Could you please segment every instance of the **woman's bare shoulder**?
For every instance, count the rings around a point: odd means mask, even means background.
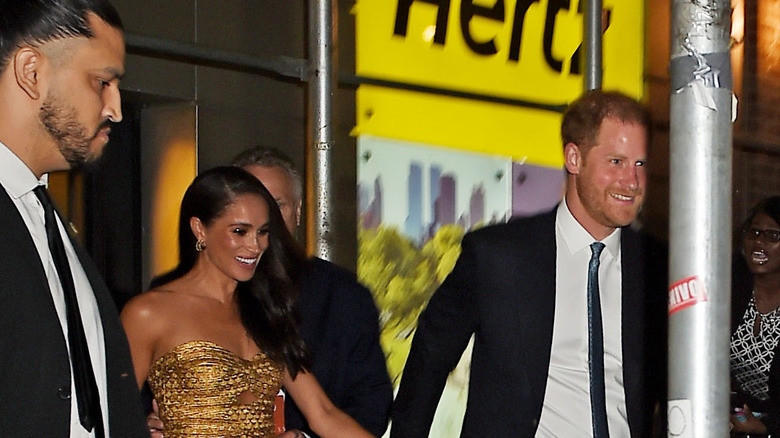
[[[162,287],[145,292],[134,297],[126,304],[122,311],[122,319],[125,320],[129,318],[142,321],[147,319],[156,320],[171,313],[176,311],[176,301],[180,298],[175,288],[171,288],[166,285]]]

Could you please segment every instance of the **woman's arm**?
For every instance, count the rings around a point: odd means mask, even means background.
[[[154,307],[144,295],[139,295],[128,302],[123,309],[121,313],[120,318],[125,330],[128,339],[136,377],[139,388],[143,386],[148,376],[151,366],[154,353],[155,337],[155,333],[156,327],[154,315]]]
[[[286,370],[283,382],[286,391],[293,399],[302,412],[313,431],[324,438],[368,438],[373,436],[359,425],[356,421],[340,410],[332,403],[324,392],[312,373],[299,372],[294,381]]]

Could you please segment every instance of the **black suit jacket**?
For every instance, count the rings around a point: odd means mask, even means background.
[[[551,352],[556,284],[555,210],[544,214],[478,230],[465,236],[462,243],[462,253],[452,272],[433,296],[420,318],[394,407],[391,436],[395,438],[428,436],[430,425],[448,374],[455,366],[473,333],[476,337],[472,355],[469,395],[461,436],[534,437],[541,416]],[[650,383],[646,381],[644,336],[645,330],[645,261],[640,250],[640,238],[635,231],[625,227],[621,235],[622,269],[622,318],[623,366],[628,421],[632,437],[647,436],[650,408],[645,390]],[[665,289],[662,285],[657,292],[664,302]]]
[[[66,437],[70,429],[70,390],[71,380],[67,347],[50,292],[42,263],[23,219],[4,188],[0,186],[0,288],[0,437]],[[88,256],[78,244],[72,241],[94,291],[101,318],[105,340],[108,392],[109,430],[111,437],[149,437],[142,412],[128,345],[116,308],[105,285]]]
[[[352,273],[325,260],[313,258],[309,261],[309,272],[303,283],[299,306],[302,318],[301,335],[312,354],[313,365],[311,370],[333,403],[352,417],[375,436],[381,436],[386,430],[392,398],[392,387],[386,366],[384,353],[379,343],[378,313],[370,291],[360,284]],[[317,436],[311,430],[294,402],[288,396],[285,408],[285,422],[287,429],[300,429],[313,437]]]

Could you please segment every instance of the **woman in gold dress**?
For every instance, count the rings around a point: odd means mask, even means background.
[[[125,306],[121,316],[130,344],[139,387],[148,381],[158,404],[166,438],[207,436],[212,437],[275,437],[276,433],[273,419],[274,401],[281,385],[301,409],[315,432],[324,437],[370,437],[369,433],[331,403],[313,376],[307,372],[308,354],[299,334],[294,304],[297,294],[296,282],[305,266],[305,258],[285,226],[275,200],[255,177],[238,167],[220,167],[201,173],[184,194],[180,214],[179,247],[180,261],[177,268],[165,277],[164,284],[136,297]]]

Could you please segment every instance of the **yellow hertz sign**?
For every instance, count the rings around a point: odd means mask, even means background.
[[[519,101],[555,107],[565,105],[580,95],[583,85],[582,62],[583,0],[358,0],[355,10],[357,23],[357,75],[367,79],[447,90],[473,97],[485,97],[487,101],[364,85],[358,91],[358,134],[369,133],[386,137],[508,155],[534,163],[558,166],[562,163],[559,136],[560,112],[513,105]],[[640,98],[643,88],[644,2],[637,0],[604,0],[605,18],[603,58],[605,89],[618,89]],[[502,98],[506,103],[488,103]]]

